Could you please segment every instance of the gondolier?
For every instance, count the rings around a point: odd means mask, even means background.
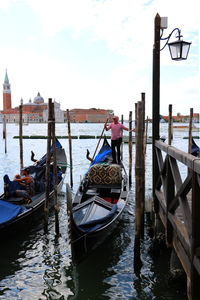
[[[111,123],[108,127],[105,123],[104,127],[106,131],[107,131],[111,129],[111,140],[112,156],[113,160],[112,163],[118,163],[118,165],[121,161],[120,144],[121,146],[122,140],[122,130],[124,130],[128,131],[129,129],[119,122],[119,118],[118,116],[114,116],[113,119],[113,123]],[[116,147],[117,149],[117,161],[116,158]]]

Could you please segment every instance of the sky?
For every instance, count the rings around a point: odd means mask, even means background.
[[[115,114],[128,119],[129,111],[134,111],[136,102],[141,100],[141,93],[145,93],[146,115],[150,117],[152,113],[152,52],[154,40],[154,19],[157,13],[162,17],[168,17],[168,28],[164,30],[163,37],[167,37],[174,28],[180,28],[184,40],[192,42],[187,61],[172,61],[167,47],[161,51],[160,90],[160,113],[167,116],[169,103],[173,105],[173,115],[179,113],[189,115],[191,107],[195,112],[199,112],[200,89],[199,50],[200,24],[198,0],[85,0],[0,0],[0,84],[4,82],[6,68],[11,86],[12,96],[12,107],[19,106],[21,98],[26,103],[34,98],[39,91],[46,103],[49,97],[60,103],[63,110],[75,108],[92,108],[113,109]],[[172,34],[170,41],[176,40],[176,34]],[[0,103],[0,109],[3,109],[3,94]]]

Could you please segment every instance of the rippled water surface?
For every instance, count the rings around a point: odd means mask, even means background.
[[[65,195],[59,196],[59,203],[60,237],[55,237],[54,212],[50,213],[48,234],[44,234],[42,220],[38,218],[38,222],[29,231],[2,243],[0,249],[0,299],[78,299],[82,300],[113,299],[130,299],[149,300],[153,299],[180,300],[187,299],[184,288],[180,290],[168,286],[169,252],[163,251],[158,257],[153,257],[151,251],[152,239],[148,234],[150,227],[146,225],[144,241],[142,243],[142,259],[143,265],[140,273],[135,274],[133,264],[134,224],[134,183],[129,195],[129,202],[123,217],[119,225],[108,240],[77,267],[72,266],[70,248],[67,233],[67,220]],[[7,124],[7,154],[4,153],[4,142],[1,135],[0,157],[1,161],[0,173],[2,177],[6,173],[12,178],[19,170],[19,139],[12,139],[20,131],[17,125]],[[85,140],[72,140],[73,154],[73,165],[74,193],[80,181],[80,177],[87,169],[90,163],[85,158],[87,148],[93,154],[97,144],[97,139]],[[24,139],[23,143],[24,153],[24,165],[30,165],[30,150],[34,151],[37,159],[46,152],[46,140],[40,140]],[[71,135],[81,135],[85,134],[100,135],[102,130],[103,124],[72,124]],[[151,145],[147,145],[146,174],[146,198],[151,197]],[[34,124],[23,127],[23,135],[29,135],[33,134],[46,135],[47,129],[46,124]],[[187,140],[183,140],[183,136],[187,136],[187,133],[180,133],[176,132],[173,143],[181,149],[187,151]],[[67,124],[56,124],[56,135],[67,135]],[[124,144],[124,163],[128,171],[128,145]],[[68,155],[68,139],[60,140]],[[167,135],[167,125],[163,124],[160,133]],[[0,191],[3,192],[3,182],[1,178]],[[69,183],[69,169],[65,181]],[[135,149],[133,145],[133,161],[134,163]],[[134,181],[134,165],[133,167],[133,183]],[[2,125],[0,125],[0,131],[2,134]],[[62,191],[65,192],[65,184]],[[151,136],[151,127],[149,132]]]

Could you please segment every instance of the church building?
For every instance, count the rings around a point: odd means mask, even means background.
[[[23,122],[26,123],[30,123],[47,122],[48,110],[48,103],[45,103],[43,98],[40,94],[39,91],[36,97],[35,97],[33,101],[30,99],[28,103],[23,103],[23,99],[21,99],[21,104],[23,104]],[[6,69],[5,80],[4,78],[3,89],[3,109],[0,113],[0,121],[1,123],[4,117],[5,116],[7,124],[8,123],[18,123],[19,121],[19,107],[12,108],[11,93],[11,89],[8,77],[7,71]],[[55,117],[56,122],[60,122],[60,123],[64,122],[64,113],[65,112],[60,109],[60,103],[54,101]]]

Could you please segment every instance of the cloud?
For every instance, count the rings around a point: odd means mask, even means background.
[[[17,104],[21,97],[29,99],[40,91],[43,97],[54,97],[61,102],[63,108],[99,106],[106,108],[114,108],[119,115],[123,111],[127,114],[129,110],[134,109],[134,101],[140,100],[141,91],[146,93],[148,115],[150,115],[152,97],[151,93],[152,77],[152,57],[154,22],[154,18],[157,12],[162,16],[168,16],[168,29],[163,32],[166,37],[174,27],[180,27],[185,39],[192,39],[192,49],[198,49],[199,31],[198,0],[179,0],[175,1],[171,0],[165,1],[156,0],[152,1],[138,0],[101,0],[97,1],[91,0],[12,0],[7,2],[7,6],[0,4],[0,9],[9,9],[9,5],[23,3],[31,7],[40,26],[43,40],[52,39],[56,47],[56,37],[61,33],[70,32],[73,38],[80,42],[81,50],[81,38],[86,31],[90,43],[103,42],[109,51],[119,57],[127,57],[125,65],[114,65],[111,73],[107,71],[107,66],[105,62],[105,78],[98,79],[84,74],[73,68],[73,60],[70,65],[68,58],[59,57],[57,53],[45,51],[41,52],[30,48],[25,49],[19,46],[1,47],[0,56],[5,59],[0,64],[3,70],[7,67],[11,81],[13,93],[13,101]],[[193,99],[197,100],[198,95],[198,77],[196,65],[199,64],[198,51],[192,51],[190,58],[187,62],[182,62],[178,65],[183,71],[175,81],[166,80],[161,87],[162,103],[162,108],[166,110],[169,99],[169,94],[176,95],[177,100],[180,94],[182,99],[186,99],[189,95],[188,83],[193,91],[197,90],[193,95]],[[175,65],[170,59],[168,51],[164,50],[161,55],[162,68],[168,68],[169,77]],[[35,41],[35,36],[30,34],[29,41]],[[185,68],[190,69],[188,73],[184,72]],[[9,63],[5,62],[7,56]],[[17,58],[17,57],[21,57],[21,61]]]

